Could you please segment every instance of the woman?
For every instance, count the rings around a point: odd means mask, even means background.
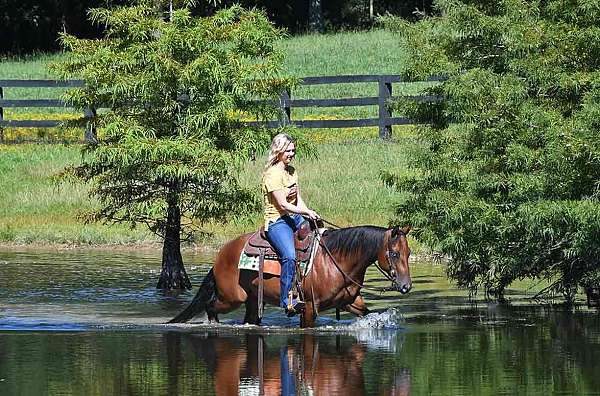
[[[302,311],[305,304],[298,299],[292,299],[290,295],[296,264],[296,258],[294,242],[294,233],[304,220],[303,215],[315,221],[320,218],[316,212],[308,208],[302,199],[298,183],[298,173],[290,164],[295,156],[295,143],[289,135],[282,133],[273,138],[262,180],[262,189],[264,204],[264,226],[267,238],[278,255],[281,265],[280,292],[280,306],[284,308],[288,316],[292,316]]]

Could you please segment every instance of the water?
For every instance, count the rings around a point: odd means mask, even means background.
[[[345,316],[338,322],[331,311],[320,316],[315,330],[297,330],[298,320],[285,318],[278,309],[267,309],[264,327],[241,325],[243,310],[224,316],[222,325],[201,324],[197,318],[191,325],[164,325],[189,302],[193,294],[168,295],[154,289],[159,270],[159,255],[155,252],[130,253],[75,251],[31,251],[9,252],[0,252],[0,395],[87,395],[128,394],[271,395],[290,394],[313,395],[363,395],[565,394],[600,394],[600,314],[581,306],[573,308],[532,303],[528,285],[519,285],[509,291],[511,306],[469,301],[465,292],[457,291],[444,277],[441,265],[415,262],[412,267],[414,288],[408,295],[364,293],[372,313],[361,320]],[[211,256],[184,256],[193,285],[198,285],[208,270]],[[373,272],[370,284],[384,285]]]

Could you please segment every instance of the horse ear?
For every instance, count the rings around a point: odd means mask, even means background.
[[[394,238],[399,237],[397,236],[401,233],[405,235],[407,235],[410,231],[413,228],[409,225],[408,225],[401,228],[399,227],[401,226],[394,226],[391,231],[391,237]]]

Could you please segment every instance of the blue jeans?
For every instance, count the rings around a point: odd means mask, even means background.
[[[293,369],[294,368],[290,369],[288,359],[288,349],[287,344],[280,349],[280,365],[281,387],[281,396],[296,396],[295,377]]]
[[[269,225],[266,235],[277,254],[281,265],[280,290],[280,306],[284,308],[288,306],[288,295],[291,288],[295,272],[296,256],[294,241],[294,232],[299,229],[300,225],[305,221],[301,215],[297,214],[287,215],[282,216],[274,222]]]

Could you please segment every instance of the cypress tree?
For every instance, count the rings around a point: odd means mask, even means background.
[[[241,118],[260,120],[278,116],[274,107],[266,103],[294,82],[281,74],[282,57],[274,45],[283,34],[270,23],[262,12],[234,6],[201,18],[193,17],[186,3],[171,11],[166,7],[157,7],[157,1],[147,0],[133,6],[90,10],[90,17],[95,23],[106,26],[105,38],[87,41],[63,33],[61,40],[67,50],[66,59],[52,66],[61,78],[83,78],[85,87],[68,91],[65,100],[78,109],[108,107],[110,111],[99,111],[94,121],[98,129],[97,141],[84,146],[81,164],[69,168],[66,173],[91,184],[91,194],[99,200],[99,206],[88,219],[113,223],[126,223],[132,226],[145,225],[163,239],[162,271],[157,286],[162,289],[191,288],[181,257],[180,240],[192,238],[206,221],[225,220],[237,211],[256,207],[254,196],[239,185],[236,177],[241,164],[252,153],[268,144],[272,133],[264,128],[247,126]]]
[[[413,167],[405,171],[385,173],[384,178],[402,192],[394,221],[410,223],[416,228],[414,235],[449,258],[448,273],[460,285],[475,291],[480,287],[493,296],[502,298],[506,287],[518,278],[547,279],[551,284],[545,291],[561,292],[571,301],[578,287],[599,281],[600,237],[600,75],[600,0],[498,1],[437,0],[437,13],[414,24],[388,17],[383,22],[397,33],[410,57],[402,72],[407,79],[419,80],[434,74],[446,75],[448,80],[424,89],[426,93],[443,98],[435,103],[399,101],[392,106],[426,125],[418,127],[418,136],[412,150]]]

